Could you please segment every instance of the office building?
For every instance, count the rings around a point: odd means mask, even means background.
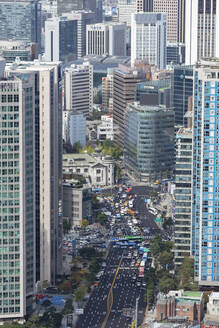
[[[147,182],[152,182],[167,176],[167,172],[172,172],[174,165],[174,113],[172,110],[168,110],[163,106],[141,105],[137,102],[128,104],[125,116],[125,126],[124,149],[124,163],[129,171],[137,180]]]
[[[114,69],[108,69],[107,74],[107,76],[102,78],[102,104],[104,111],[111,113],[112,113],[113,109],[113,83],[114,73]]]
[[[141,68],[132,68],[128,66],[123,65],[119,65],[118,69],[115,69],[114,73],[113,84],[113,118],[114,124],[116,129],[118,129],[118,133],[115,137],[115,142],[119,144],[122,148],[124,145],[124,123],[126,107],[129,102],[134,102],[136,95],[136,84],[146,79],[148,74],[150,77],[150,67],[146,66]]]
[[[86,49],[86,55],[98,55],[121,56],[126,56],[126,24],[122,23],[103,23],[101,24],[87,25],[87,33],[86,40],[87,44]]]
[[[183,6],[184,0],[153,0],[153,12],[160,13],[166,13],[167,17],[167,41],[172,42],[183,42],[181,37],[179,36],[182,32],[184,21],[184,15]]]
[[[195,66],[194,71],[193,122],[193,154],[192,199],[192,254],[195,260],[195,278],[200,285],[215,286],[219,286],[219,187],[218,189],[219,181],[219,161],[218,154],[219,132],[218,125],[219,103],[218,97],[219,81],[219,60],[214,58],[200,60]]]
[[[61,70],[60,63],[47,63],[36,60],[33,62],[15,62],[6,66],[6,75],[19,78],[24,83],[26,79],[33,76],[34,84],[34,88],[29,87],[29,92],[32,92],[32,98],[29,96],[34,105],[34,141],[29,144],[34,150],[34,165],[28,165],[29,170],[35,170],[34,183],[34,188],[30,188],[26,194],[35,193],[35,198],[29,207],[33,207],[35,212],[35,224],[34,231],[36,232],[34,250],[36,253],[36,281],[40,280],[42,282],[46,280],[53,285],[56,280],[56,276],[61,273],[62,268],[61,264],[62,260],[61,250],[60,246],[62,238],[62,171],[62,128],[61,95]],[[27,129],[25,136],[26,139],[33,130]],[[21,151],[20,156],[25,156]],[[29,242],[33,242],[32,238]]]
[[[193,95],[193,67],[191,66],[185,66],[181,65],[183,66],[175,66],[173,70],[173,72],[171,76],[171,91],[172,89],[171,98],[171,109],[172,107],[175,113],[175,125],[177,125],[186,126],[187,122],[187,118],[185,116],[186,111],[187,113],[188,105],[188,98]]]
[[[65,17],[54,17],[49,19],[45,23],[45,60],[53,62],[59,61],[68,62],[77,58],[77,21],[68,19]]]
[[[191,252],[191,235],[192,231],[191,218],[191,212],[192,190],[191,182],[192,172],[192,128],[181,127],[176,134],[176,153],[175,176],[175,189],[174,193],[175,203],[175,220],[174,231],[175,229],[174,240],[175,247],[174,249],[175,265],[178,266],[182,264],[184,258],[190,256]]]
[[[149,64],[154,65],[159,69],[165,69],[166,65],[166,14],[160,13],[161,14],[149,13],[139,13],[135,14],[132,14],[131,23],[131,63],[133,66],[136,60],[146,60]]]
[[[57,9],[58,15],[63,15],[61,14],[69,13],[73,11],[78,11],[85,10],[92,11],[95,15],[95,21],[98,22],[102,22],[103,9],[102,8],[102,0],[57,0]]]
[[[77,23],[77,57],[80,58],[84,57],[86,54],[86,26],[89,24],[95,23],[95,15],[96,14],[91,11],[82,10],[80,11],[73,11],[69,13],[62,14],[66,17],[71,20],[75,20]]]
[[[86,119],[82,113],[78,112],[71,111],[67,110],[69,111],[63,111],[63,137],[65,141],[65,142],[69,143],[73,146],[76,142],[80,142],[80,144],[83,148],[86,144]]]
[[[11,0],[0,0],[0,40],[7,40],[5,41],[14,40],[20,40],[27,41],[32,43],[36,43],[40,50],[41,42],[41,3],[37,0],[21,0],[17,1]]]
[[[219,4],[218,0],[208,0],[204,1],[196,0],[186,0],[186,15],[185,34],[186,56],[186,64],[191,65],[195,64],[198,60],[204,57],[219,57],[219,23],[218,25],[219,17]]]
[[[176,43],[168,42],[167,45],[167,65],[172,65],[170,66],[176,65],[180,65],[185,64],[185,44],[181,43]]]
[[[15,61],[17,56],[18,57],[19,57],[21,61],[27,61],[36,59],[38,55],[38,50],[36,46],[36,44],[30,43],[26,41],[7,41],[5,40],[1,41],[0,39],[0,55],[5,59],[7,63],[11,63]]]
[[[118,0],[118,4],[117,6],[118,10],[118,14],[119,22],[122,23],[126,23],[130,28],[131,24],[131,15],[135,13],[136,13],[136,0]]]
[[[87,117],[92,108],[93,104],[93,66],[86,62],[84,64],[78,65],[73,64],[69,67],[65,69],[64,78],[64,110],[71,110],[77,112],[83,113],[85,117]]]
[[[136,84],[136,101],[139,101],[141,105],[163,105],[167,107],[165,108],[170,108],[170,102],[171,86],[171,82],[170,78],[165,78],[167,79],[161,79],[149,81],[144,81]]]
[[[74,184],[75,179],[68,179],[63,181],[63,217],[67,218],[70,223],[72,227],[79,226],[81,226],[82,222],[83,219],[87,219],[89,223],[92,213],[91,188],[84,187],[82,186],[78,187],[77,184]]]

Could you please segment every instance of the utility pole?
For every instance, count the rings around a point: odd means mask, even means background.
[[[137,321],[138,323],[138,306],[139,298],[140,297],[136,298],[136,303],[135,318],[135,328],[137,328],[138,324]]]

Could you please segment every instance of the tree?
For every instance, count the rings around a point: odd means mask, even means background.
[[[152,240],[151,242],[150,249],[152,256],[156,258],[158,257],[162,250],[162,243],[163,245],[162,239],[160,235],[156,235]]]
[[[42,305],[45,307],[47,307],[51,306],[52,303],[51,302],[49,299],[46,299],[43,303]]]
[[[62,312],[64,313],[62,314],[69,314],[73,313],[74,308],[73,307],[72,303],[72,299],[67,299],[65,303],[65,304],[64,308]]]
[[[82,148],[80,141],[78,141],[74,143],[72,148],[72,152],[75,153],[81,153],[79,152],[83,149]]]
[[[118,180],[120,177],[121,171],[120,167],[116,164],[114,166],[114,173],[115,181],[118,182]]]
[[[159,254],[158,260],[159,264],[164,268],[162,269],[171,269],[173,265],[173,259],[174,257],[173,252],[171,252],[164,250],[166,251],[161,252],[160,256]]]
[[[98,257],[99,254],[94,248],[90,247],[84,247],[80,249],[79,248],[79,253],[80,257],[84,258],[82,259],[87,259],[89,260],[93,258]]]
[[[100,213],[97,215],[96,222],[97,222],[101,224],[102,226],[106,224],[107,217],[104,213]]]
[[[150,197],[152,201],[153,201],[157,199],[158,195],[158,193],[157,192],[153,190],[152,192],[151,190]]]
[[[68,233],[71,228],[71,224],[68,219],[63,219],[63,233],[66,234]]]
[[[75,294],[75,299],[77,302],[81,302],[87,291],[87,287],[83,284],[81,285],[77,288],[77,289],[74,294]]]
[[[165,275],[160,279],[158,287],[160,292],[165,293],[165,294],[169,292],[170,290],[175,288],[176,286],[175,280],[174,280],[172,276],[168,275]]]
[[[186,284],[187,285],[193,283],[194,279],[194,259],[191,257],[185,257],[183,261],[183,262],[179,268],[178,273],[177,271],[177,276],[179,280],[179,286],[180,288],[184,288]]]
[[[88,220],[86,219],[82,219],[82,224],[80,225],[84,228],[86,228],[89,224]]]

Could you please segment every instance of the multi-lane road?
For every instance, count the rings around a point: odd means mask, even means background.
[[[137,275],[138,269],[135,267],[131,267],[132,256],[128,257],[128,252],[132,254],[134,250],[124,250],[111,247],[106,263],[106,267],[103,275],[100,280],[98,287],[95,288],[84,310],[84,314],[79,317],[76,328],[127,328],[133,319],[136,303],[136,299],[139,298],[138,307],[138,313],[139,323],[142,321],[145,309],[144,298],[145,288],[143,285],[143,280],[140,284]]]

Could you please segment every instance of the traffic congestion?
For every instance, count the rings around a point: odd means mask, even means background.
[[[91,294],[81,315],[79,316],[76,327],[79,328],[100,328],[131,327],[132,321],[137,319],[139,324],[142,322],[144,315],[146,305],[144,299],[146,285],[144,277],[145,271],[151,266],[150,247],[150,241],[156,233],[161,232],[154,220],[155,216],[149,211],[145,204],[145,199],[149,198],[151,187],[133,187],[129,185],[120,185],[114,188],[110,194],[107,191],[95,190],[96,197],[102,206],[101,211],[107,216],[107,221],[104,229],[100,229],[95,224],[84,229],[82,234],[80,230],[77,237],[80,241],[77,247],[81,247],[85,245],[94,247],[98,249],[104,249],[106,256],[101,268],[97,275]]]

